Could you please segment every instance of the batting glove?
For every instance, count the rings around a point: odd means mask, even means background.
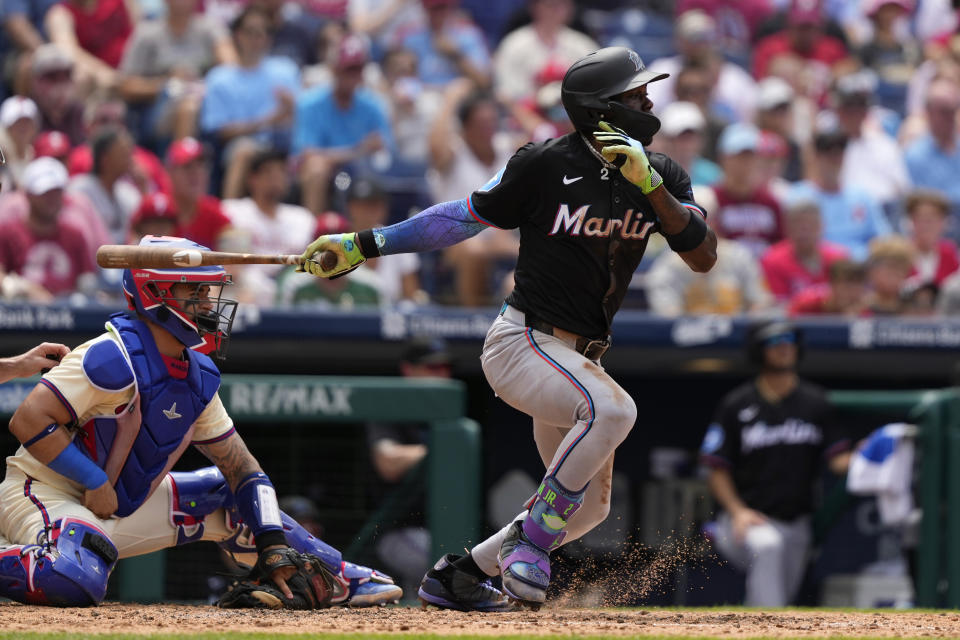
[[[344,275],[360,266],[366,259],[361,250],[355,233],[322,235],[310,244],[302,255],[303,263],[297,270],[307,272],[313,275],[325,278],[332,278]],[[320,258],[323,251],[332,251],[337,257],[336,265],[329,269],[325,269],[321,266]]]
[[[663,183],[663,179],[656,170],[652,168],[642,144],[629,136],[626,132],[603,121],[599,121],[599,126],[601,130],[594,133],[594,138],[603,145],[601,153],[607,161],[617,165],[616,158],[621,155],[625,157],[625,161],[619,165],[619,169],[625,178],[640,188],[645,195],[651,192]]]

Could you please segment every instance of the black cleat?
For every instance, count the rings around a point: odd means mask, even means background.
[[[482,581],[452,564],[462,556],[447,554],[431,569],[426,574],[421,583],[418,594],[425,609],[428,605],[461,611],[507,611],[513,609],[506,597],[488,581]]]

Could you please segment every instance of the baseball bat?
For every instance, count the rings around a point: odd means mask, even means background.
[[[208,265],[245,264],[273,264],[300,265],[302,260],[300,255],[273,255],[207,251],[170,247],[144,247],[132,245],[102,245],[97,251],[97,263],[102,268],[155,268],[160,269],[182,267],[194,267]]]

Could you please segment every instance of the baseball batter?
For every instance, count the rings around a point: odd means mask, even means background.
[[[521,148],[493,178],[466,199],[434,205],[417,216],[390,227],[318,238],[305,250],[305,270],[325,278],[346,273],[370,257],[399,252],[435,250],[456,243],[489,226],[520,230],[521,238],[514,288],[487,334],[481,358],[487,380],[500,398],[533,418],[533,434],[546,471],[538,490],[512,522],[463,557],[445,555],[425,577],[418,592],[423,601],[442,607],[469,610],[501,609],[506,605],[503,595],[486,582],[500,572],[507,597],[536,608],[544,602],[550,578],[550,551],[594,528],[608,514],[613,452],[631,430],[638,414],[633,399],[604,371],[599,361],[610,345],[610,327],[651,234],[660,232],[692,269],[705,272],[714,265],[716,239],[705,223],[705,212],[694,202],[689,177],[677,163],[662,154],[646,154],[644,149],[660,126],[647,95],[647,83],[667,76],[646,71],[637,53],[624,47],[612,47],[597,51],[572,64],[562,83],[562,101],[576,132]],[[314,261],[316,252],[331,250],[338,254],[337,266],[327,271]]]
[[[63,356],[62,362],[43,377],[14,414],[9,427],[23,445],[7,461],[5,478],[0,485],[0,595],[23,603],[79,606],[100,603],[117,559],[200,540],[212,540],[254,569],[250,580],[238,582],[222,599],[221,606],[258,606],[303,608],[333,604],[368,605],[396,601],[403,593],[389,578],[367,568],[343,562],[338,551],[321,542],[280,511],[271,482],[236,431],[218,396],[220,374],[207,352],[222,356],[237,303],[221,296],[230,279],[221,266],[165,270],[134,269],[123,272],[123,288],[134,315],[114,314],[106,324],[106,332]],[[216,465],[196,472],[169,472],[184,450],[192,443]],[[207,248],[182,239],[147,236],[140,245],[163,245],[202,250]],[[327,581],[309,579],[320,572]]]

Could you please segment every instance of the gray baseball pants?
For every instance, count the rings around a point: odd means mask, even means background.
[[[525,327],[523,313],[511,307],[507,307],[488,330],[481,358],[482,368],[493,391],[508,404],[533,417],[533,435],[547,475],[554,475],[561,485],[572,491],[579,491],[589,483],[581,509],[569,519],[565,543],[579,538],[604,520],[609,513],[614,450],[626,437],[636,421],[637,411],[634,401],[603,369],[598,362],[592,362],[576,351],[573,342]],[[505,527],[473,548],[471,552],[477,565],[491,576],[499,573],[497,554],[511,522]],[[514,520],[523,519],[528,512],[523,511]]]
[[[804,575],[812,538],[811,517],[804,516],[792,521],[783,521],[767,517],[769,523],[750,527],[743,541],[736,540],[732,529],[732,519],[727,512],[722,512],[717,520],[715,547],[734,566],[747,572],[745,606],[780,607],[789,605],[796,595]]]

